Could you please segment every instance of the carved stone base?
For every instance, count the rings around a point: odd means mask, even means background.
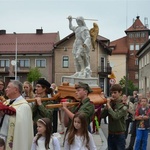
[[[86,83],[91,87],[97,87],[98,85],[98,78],[91,77],[89,78],[82,78],[70,76],[63,76],[62,79],[62,83],[65,82],[69,83],[70,85],[74,85],[75,83],[82,82]]]

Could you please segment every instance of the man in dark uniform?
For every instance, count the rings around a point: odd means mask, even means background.
[[[125,118],[127,114],[127,106],[122,103],[121,95],[122,93],[122,89],[120,85],[119,84],[115,84],[110,88],[111,96],[110,98],[107,98],[107,102],[106,106],[102,111],[101,116],[102,118],[108,116],[108,122],[109,120],[108,127],[108,150],[125,150],[125,131],[126,129]]]
[[[64,120],[64,124],[67,128],[69,126],[71,121],[68,120],[72,120],[75,114],[75,113],[79,112],[83,112],[85,114],[87,121],[88,125],[89,125],[92,119],[92,117],[94,113],[94,105],[90,100],[88,97],[88,94],[92,92],[92,90],[89,86],[88,84],[81,82],[79,82],[79,83],[75,85],[76,91],[76,96],[79,101],[80,102],[78,106],[73,107],[71,110],[67,108],[67,103],[65,102],[64,101],[63,106],[62,110],[63,109],[65,113],[64,116],[65,116]]]

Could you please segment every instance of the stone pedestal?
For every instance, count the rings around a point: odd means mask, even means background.
[[[74,85],[75,83],[82,82],[86,83],[91,87],[98,87],[98,78],[91,77],[89,78],[82,78],[70,76],[63,76],[62,79],[62,83],[65,82],[69,83],[70,85]]]

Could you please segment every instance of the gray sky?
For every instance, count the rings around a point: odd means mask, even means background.
[[[150,0],[67,0],[69,1],[63,0],[0,0],[0,29],[5,29],[7,33],[14,33],[12,32],[21,33],[35,33],[37,29],[43,28],[44,33],[47,32],[55,32],[59,31],[61,39],[73,32],[69,30],[67,17],[70,15],[74,17],[81,16],[85,18],[90,18],[96,19],[100,29],[99,35],[106,37],[112,41],[124,36],[125,36],[125,30],[132,25],[133,21],[138,14],[140,16],[140,20],[144,23],[144,17],[148,18],[149,24],[150,20]],[[86,21],[86,24],[89,29],[93,27],[93,21]],[[76,25],[76,21],[73,21],[73,24]]]

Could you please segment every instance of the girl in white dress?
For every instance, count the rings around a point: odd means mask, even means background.
[[[75,114],[70,127],[68,131],[67,135],[65,139],[64,148],[64,150],[97,150],[97,149],[94,142],[92,134],[88,132],[88,129],[85,115],[83,115],[85,114],[80,112]]]
[[[60,144],[58,139],[56,138],[58,137],[53,137],[52,132],[52,126],[49,118],[42,118],[38,120],[37,123],[37,131],[38,131],[35,137],[34,137],[32,145],[31,150],[60,150]]]

